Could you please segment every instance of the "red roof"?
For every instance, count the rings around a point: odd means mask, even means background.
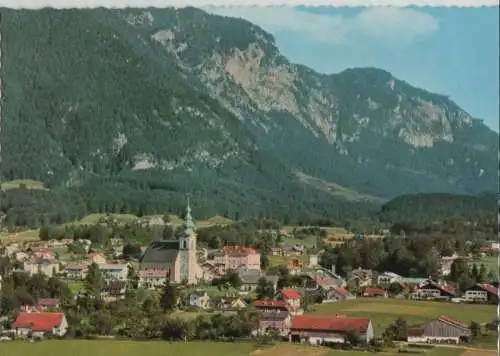
[[[304,330],[327,331],[342,331],[344,332],[349,331],[366,332],[370,322],[370,319],[360,318],[355,318],[343,316],[331,316],[327,317],[317,316],[310,316],[303,315],[292,317],[291,330]]]
[[[278,300],[258,300],[253,303],[255,307],[264,307],[282,309],[288,309],[288,307],[284,301]]]
[[[381,288],[370,287],[366,287],[368,288],[365,288],[364,293],[366,295],[383,295],[385,294],[385,290]]]
[[[44,299],[40,299],[38,303],[38,305],[43,306],[57,306],[58,302],[58,299],[52,298],[46,298]]]
[[[301,295],[300,294],[297,290],[293,289],[285,289],[285,288],[280,291],[285,299],[301,299]]]
[[[498,288],[494,287],[493,285],[487,284],[477,284],[477,286],[488,293],[490,293],[497,296],[500,296],[500,292]]]
[[[60,326],[64,317],[64,313],[32,312],[34,313],[21,312],[18,316],[14,324],[14,328],[23,328],[30,329],[33,331],[44,332],[48,332],[53,330],[53,328]]]
[[[341,286],[334,286],[333,288],[336,292],[345,297],[347,297],[351,294],[350,293],[348,290]]]
[[[457,321],[452,319],[445,316],[440,316],[439,315],[438,320],[456,327],[468,329],[470,328],[466,325]]]

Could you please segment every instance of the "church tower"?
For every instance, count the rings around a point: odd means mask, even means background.
[[[188,198],[186,213],[184,220],[183,227],[184,230],[179,240],[180,273],[180,280],[182,281],[187,280],[189,284],[195,284],[197,281],[197,257],[196,253],[197,249],[196,244],[196,228],[191,213],[190,203]]]

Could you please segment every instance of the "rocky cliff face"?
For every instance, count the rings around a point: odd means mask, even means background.
[[[111,10],[17,12],[4,27],[6,45],[11,47],[3,68],[6,98],[6,118],[17,124],[4,124],[3,173],[5,178],[25,177],[77,184],[88,174],[120,174],[132,171],[161,170],[183,177],[194,171],[211,176],[212,185],[224,178],[244,185],[280,188],[285,175],[294,190],[306,187],[350,199],[390,197],[405,193],[432,191],[471,193],[496,188],[496,155],[499,136],[446,97],[415,88],[382,70],[374,68],[351,69],[334,75],[323,75],[303,66],[291,63],[279,52],[272,36],[246,21],[210,15],[195,8],[178,10]],[[13,135],[22,133],[31,140],[27,149]],[[214,177],[207,171],[216,169],[225,173]],[[32,43],[37,52],[30,51],[25,43]],[[18,161],[30,162],[19,167],[15,165]]]

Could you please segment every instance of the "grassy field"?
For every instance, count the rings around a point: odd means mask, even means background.
[[[28,230],[16,233],[10,233],[4,232],[0,233],[0,241],[3,242],[18,242],[31,241],[35,241],[39,240],[39,231],[38,229],[34,229],[32,230]]]
[[[28,189],[45,189],[42,182],[33,180],[25,179],[26,180],[18,179],[20,180],[16,180],[8,181],[0,183],[0,189],[4,191],[11,189],[20,188],[21,185],[26,185],[24,186]]]
[[[358,299],[334,303],[327,303],[314,306],[310,313],[318,315],[327,315],[344,314],[350,316],[366,317],[372,319],[375,334],[380,335],[393,321],[399,317],[406,319],[409,324],[417,324],[431,318],[443,315],[467,324],[473,321],[481,323],[490,322],[496,315],[496,306],[492,305],[482,305],[460,304],[436,302],[402,300],[375,298],[358,298]]]
[[[137,355],[146,356],[163,356],[167,355],[184,356],[319,356],[364,356],[372,354],[366,351],[350,351],[334,350],[322,347],[316,347],[286,344],[281,344],[273,347],[259,348],[253,343],[191,342],[186,343],[178,342],[171,343],[160,341],[126,341],[104,340],[52,340],[33,343],[18,341],[0,343],[0,355],[5,356],[40,356],[85,356],[89,354],[95,356],[133,356]],[[425,356],[488,356],[493,354],[483,350],[479,351],[467,351],[457,348],[438,347],[421,351],[413,354]],[[401,355],[396,350],[376,353],[381,356],[392,356]]]

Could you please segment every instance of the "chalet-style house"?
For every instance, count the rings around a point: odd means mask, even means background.
[[[259,324],[259,328],[256,333],[259,334],[268,334],[274,332],[283,337],[287,337],[289,334],[291,326],[291,314],[287,311],[277,311],[275,312],[263,312],[261,316]]]
[[[66,278],[74,280],[81,280],[85,279],[86,276],[88,271],[88,266],[84,264],[70,264],[66,266],[65,267],[63,271],[63,272],[66,277]]]
[[[263,313],[273,313],[285,311],[283,312],[289,312],[289,306],[282,300],[257,300],[253,302],[253,307],[259,311]]]
[[[106,302],[110,302],[125,298],[125,296],[127,289],[127,281],[119,280],[106,280],[103,287],[101,291],[101,298]]]
[[[386,272],[379,274],[377,277],[377,284],[380,285],[390,285],[390,284],[400,280],[401,278],[401,276],[395,273],[391,272]]]
[[[100,271],[102,275],[104,280],[111,280],[126,281],[128,277],[129,267],[127,264],[116,264],[114,263],[110,264],[104,263],[98,265]]]
[[[334,286],[334,287],[324,292],[322,303],[326,303],[342,301],[353,299],[357,298],[356,297],[350,293],[347,289],[341,286]]]
[[[23,270],[32,275],[40,273],[50,278],[55,276],[59,271],[59,264],[56,260],[52,260],[37,258],[33,258],[26,260],[23,264]]]
[[[197,307],[203,309],[209,309],[211,306],[211,299],[206,292],[202,291],[194,291],[196,292],[192,292],[189,296],[189,305],[195,307]]]
[[[370,342],[374,337],[374,332],[372,323],[370,319],[360,318],[355,318],[344,316],[330,316],[326,317],[320,316],[308,316],[303,315],[291,317],[291,326],[289,336],[289,341],[301,342],[305,342],[316,345],[339,343],[345,343],[347,333],[352,332],[357,332],[365,342]]]
[[[138,286],[141,288],[152,289],[156,289],[160,288],[164,286],[167,279],[168,274],[168,270],[164,269],[147,269],[143,270],[140,270],[138,274],[139,280]]]
[[[410,343],[459,343],[468,340],[472,335],[469,327],[461,323],[444,316],[424,322],[423,324],[412,326],[408,329],[408,337],[407,341]]]
[[[31,335],[34,337],[41,337],[48,333],[58,336],[64,336],[68,329],[68,324],[64,313],[34,312],[20,312],[14,323],[13,328],[15,331],[17,336],[25,337]]]
[[[411,295],[412,299],[423,300],[450,300],[456,297],[457,293],[455,288],[451,285],[441,284],[433,281],[429,281],[429,282],[417,288]]]
[[[284,288],[280,290],[278,294],[278,298],[284,301],[288,308],[289,313],[293,316],[296,315],[302,315],[304,311],[301,306],[301,300],[302,298],[300,294],[297,290]]]
[[[500,297],[500,293],[498,287],[494,287],[493,285],[487,284],[476,284],[476,285],[466,290],[464,294],[464,299],[468,301],[475,302],[481,302],[485,303],[488,302],[494,304],[498,304]]]

